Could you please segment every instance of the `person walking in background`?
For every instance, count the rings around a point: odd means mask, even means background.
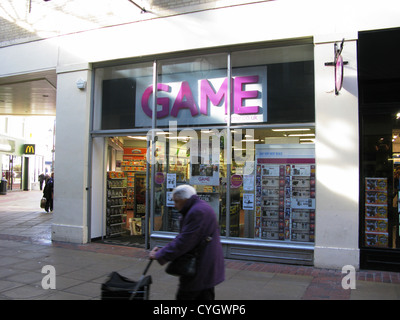
[[[43,190],[43,184],[45,180],[45,176],[44,173],[42,173],[38,176],[40,185],[40,190]]]
[[[176,296],[176,300],[215,300],[215,294],[214,287],[225,280],[225,272],[223,252],[220,240],[219,229],[215,212],[209,204],[197,196],[196,191],[191,185],[182,185],[175,188],[172,193],[172,198],[175,204],[175,208],[182,214],[180,232],[175,239],[162,248],[155,247],[150,253],[149,258],[157,260],[162,265],[177,258],[186,253],[201,245],[201,248],[198,254],[197,271],[193,277],[179,276],[179,287]]]
[[[51,175],[46,181],[46,183],[43,192],[43,197],[47,198],[46,199],[46,201],[45,210],[46,212],[53,211],[53,202],[54,182],[54,173],[51,173]]]

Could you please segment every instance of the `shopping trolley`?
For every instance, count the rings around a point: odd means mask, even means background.
[[[101,289],[101,300],[149,300],[150,288],[151,283],[152,285],[152,279],[150,275],[146,277],[146,274],[153,260],[150,260],[140,278],[137,282],[129,279],[123,276],[116,272],[112,272],[108,277],[106,281],[102,284]]]

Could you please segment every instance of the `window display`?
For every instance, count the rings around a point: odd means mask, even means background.
[[[256,201],[255,236],[263,239],[313,242],[315,233],[315,171],[314,148],[309,146],[287,144],[289,145],[257,145]]]
[[[365,206],[365,246],[382,247],[388,247],[388,223],[387,214],[388,210],[387,208],[388,204],[387,187],[387,178],[369,178],[365,178],[366,191],[365,198],[366,199]]]
[[[147,164],[146,158],[147,148],[129,147],[123,147],[123,160],[121,163],[122,170],[127,178],[126,197],[127,221],[131,236],[132,235],[140,235],[143,233],[142,226],[142,218],[145,214],[145,196],[146,192],[145,183],[146,168]]]

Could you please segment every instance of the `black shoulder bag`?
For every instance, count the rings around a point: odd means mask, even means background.
[[[212,237],[208,237],[203,241],[193,249],[177,258],[169,263],[165,270],[168,274],[176,276],[180,276],[191,277],[195,276],[197,272],[197,266],[198,256],[201,249],[205,247],[206,244],[212,240]]]

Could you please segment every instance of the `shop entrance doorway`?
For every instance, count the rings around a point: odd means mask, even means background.
[[[147,147],[146,136],[126,136],[124,137],[112,137],[107,139],[106,160],[106,198],[105,211],[103,221],[103,235],[100,240],[104,243],[118,245],[138,247],[145,247],[147,242],[148,232],[146,214],[148,211],[146,205],[147,181],[146,177],[147,165],[146,155],[147,151]]]

